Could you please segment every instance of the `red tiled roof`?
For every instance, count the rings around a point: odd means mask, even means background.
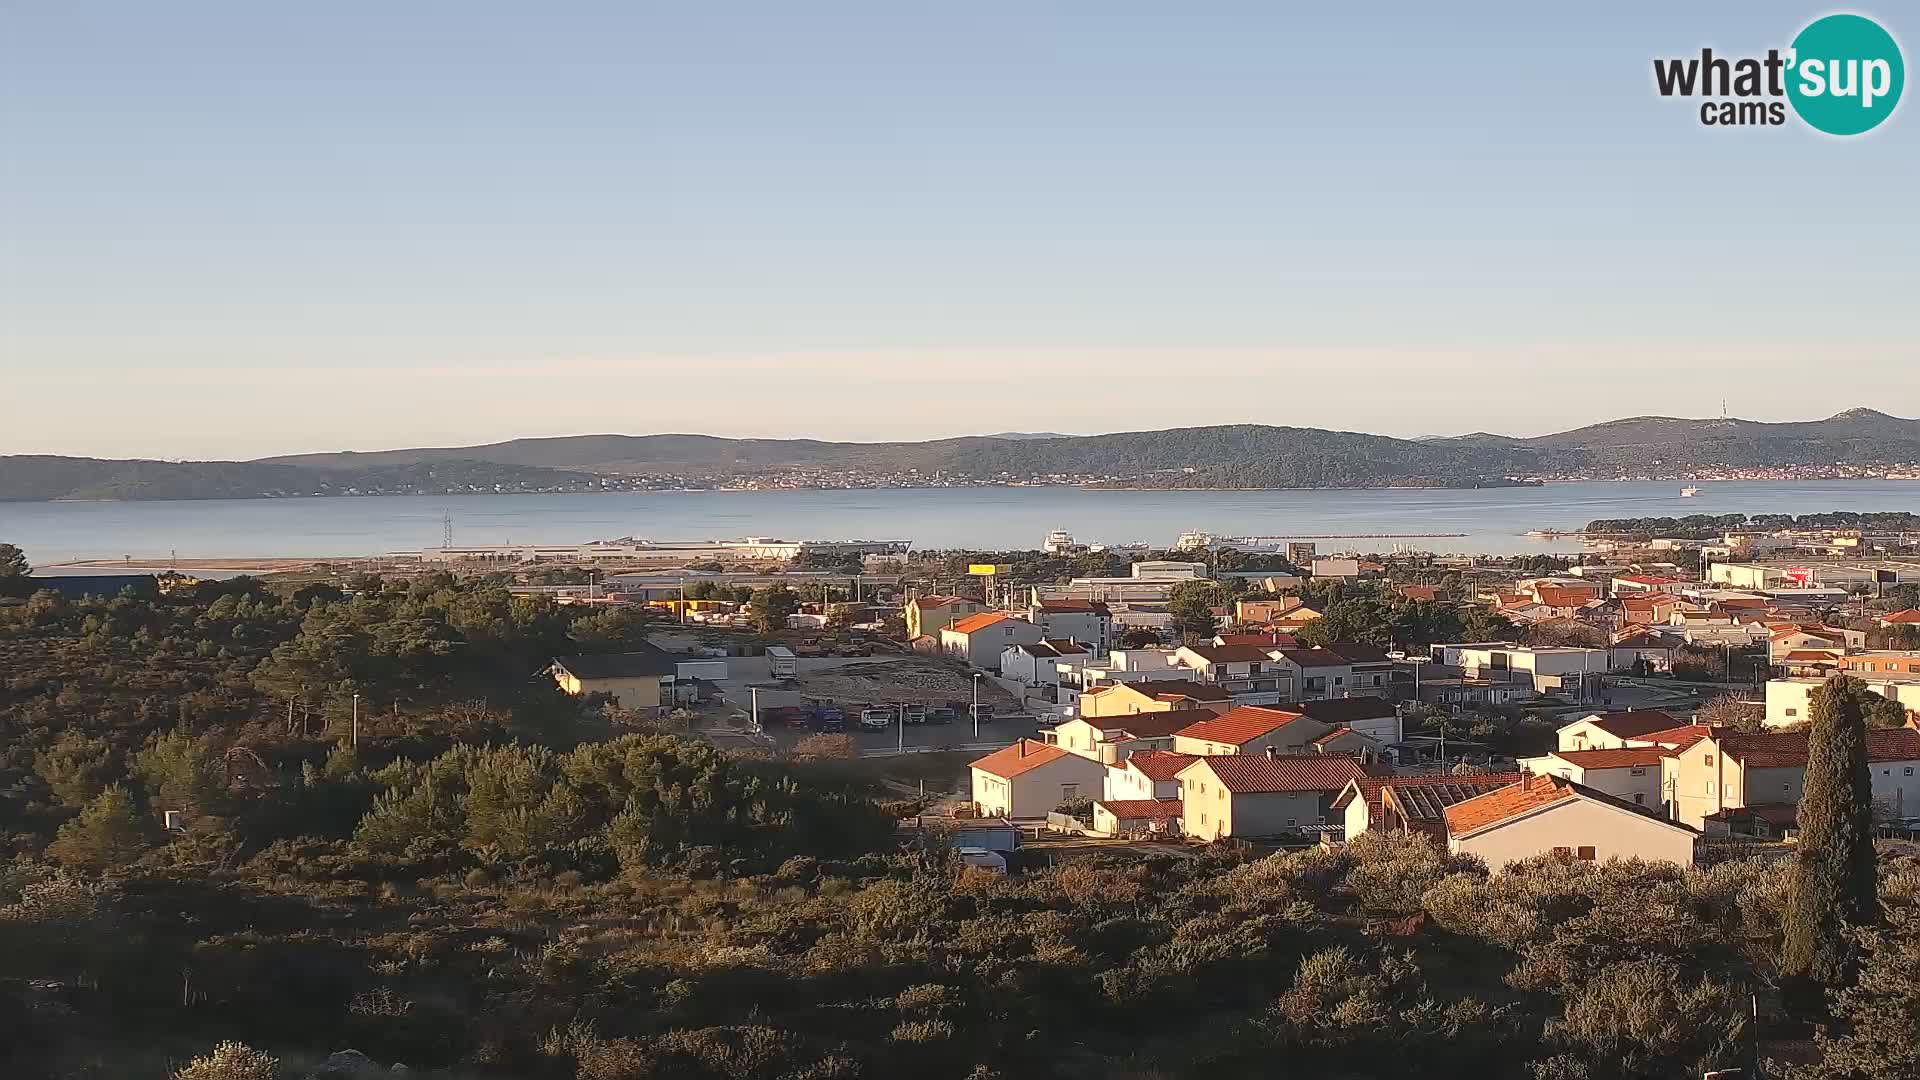
[[[969,634],[1008,620],[1012,617],[1002,612],[981,612],[957,621],[945,629],[964,634]]]
[[[1836,649],[1827,650],[1817,649],[1795,649],[1788,652],[1784,657],[1784,661],[1817,662],[1836,662],[1842,654]]]
[[[1528,812],[1576,798],[1575,785],[1570,781],[1551,775],[1537,775],[1444,808],[1444,817],[1449,834],[1457,837],[1491,826]]]
[[[1011,746],[1006,747],[971,762],[971,767],[1002,778],[1011,778],[1071,755],[1064,749],[1023,738]]]
[[[1633,737],[1635,741],[1642,741],[1652,743],[1660,747],[1676,751],[1686,749],[1701,739],[1713,734],[1715,730],[1712,726],[1704,724],[1692,724],[1674,727]]]
[[[1357,642],[1337,642],[1330,643],[1329,650],[1342,657],[1352,664],[1367,664],[1390,663],[1393,661],[1385,651],[1374,646]]]
[[[1896,625],[1913,624],[1920,624],[1920,609],[1907,609],[1879,617],[1879,621],[1884,624]]]
[[[1096,806],[1103,807],[1118,820],[1141,820],[1176,819],[1182,816],[1183,804],[1181,800],[1096,800]]]
[[[1585,769],[1603,769],[1636,766],[1641,767],[1657,764],[1664,758],[1671,755],[1673,751],[1661,746],[1634,748],[1575,750],[1556,751],[1551,755]]]
[[[1349,666],[1350,662],[1346,657],[1327,649],[1294,649],[1276,649],[1289,661],[1302,668]]]
[[[1361,733],[1355,732],[1350,728],[1343,728],[1334,729],[1312,740],[1312,745],[1321,746],[1336,741],[1340,738],[1350,734],[1357,735],[1371,743],[1371,738]]]
[[[1237,794],[1283,793],[1316,791],[1332,793],[1340,791],[1350,782],[1374,773],[1350,756],[1315,753],[1307,755],[1236,754],[1201,757],[1183,771],[1183,776],[1201,768],[1210,769],[1226,789]]]
[[[1752,768],[1802,767],[1807,761],[1808,732],[1726,733],[1718,738],[1723,754]],[[1898,728],[1869,730],[1866,734],[1868,760],[1874,762],[1920,760],[1920,730]]]
[[[1240,706],[1220,715],[1194,723],[1176,732],[1177,736],[1235,745],[1242,745],[1303,718],[1302,713],[1257,706]]]
[[[1535,591],[1538,602],[1549,607],[1578,607],[1596,598],[1594,590],[1566,587],[1539,586]]]
[[[1136,769],[1151,780],[1160,782],[1174,780],[1179,772],[1195,760],[1195,755],[1191,755],[1159,750],[1148,750],[1133,752],[1119,767]]]
[[[1423,602],[1432,602],[1438,599],[1438,588],[1430,585],[1407,585],[1400,587],[1399,591],[1402,597],[1410,601]]]
[[[1618,738],[1634,738],[1652,732],[1679,726],[1679,721],[1668,713],[1657,710],[1636,710],[1602,713],[1586,718],[1592,720],[1595,726]]]
[[[1200,708],[1144,712],[1114,716],[1085,718],[1090,725],[1102,731],[1121,731],[1135,738],[1145,739],[1170,737],[1180,730],[1202,720],[1215,718],[1219,715],[1210,709]]]
[[[963,597],[948,595],[930,595],[916,598],[911,602],[921,609],[937,608],[957,603],[975,602]]]

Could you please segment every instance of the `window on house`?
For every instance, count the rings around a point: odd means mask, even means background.
[[[1596,849],[1592,846],[1581,846],[1578,850],[1578,858],[1583,861],[1594,861],[1596,857]]]
[[[1789,707],[1785,709],[1785,715],[1790,717],[1797,716],[1798,709],[1793,707]],[[1709,762],[1710,764],[1710,757]]]
[[[1791,782],[1782,782],[1782,792],[1791,792]]]
[[[1225,797],[1226,793],[1224,788],[1217,793],[1217,797],[1219,801],[1225,801]]]
[[[1703,765],[1711,767],[1714,763],[1714,756],[1710,753],[1703,756]]]
[[[1903,776],[1911,776],[1915,775],[1914,767],[1905,767],[1903,770]]]
[[[1572,853],[1572,848],[1564,846],[1556,846],[1553,850],[1553,854],[1560,857],[1570,857]]]
[[[1288,827],[1295,827],[1297,824],[1297,819],[1289,818],[1286,823]]]
[[[1705,785],[1705,792],[1708,794],[1712,794],[1714,790],[1714,781],[1708,780]]]
[[[1061,784],[1061,801],[1071,801],[1078,797],[1078,784]]]
[[[1643,766],[1630,767],[1630,775],[1637,776],[1643,776],[1646,772],[1646,768]]]
[[[1644,793],[1635,793],[1634,800],[1637,805],[1645,805],[1645,797]]]
[[[1200,822],[1203,826],[1209,823],[1208,816],[1204,811],[1200,815]]]

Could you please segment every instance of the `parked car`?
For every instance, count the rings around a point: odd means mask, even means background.
[[[814,715],[816,729],[822,732],[843,732],[846,728],[846,715],[844,710],[837,706],[829,705],[824,705],[816,708]]]
[[[940,725],[952,724],[957,719],[957,714],[954,709],[947,707],[939,707],[926,711],[925,722],[929,724]]]
[[[890,725],[893,718],[892,711],[884,708],[869,708],[862,711],[859,722],[862,728],[868,730],[886,730]]]
[[[904,722],[910,725],[919,725],[927,722],[927,708],[922,705],[911,705],[906,707],[904,714]]]
[[[988,723],[994,720],[995,716],[994,706],[987,703],[982,703],[977,706],[970,706],[970,708],[976,710],[978,722],[983,723]]]

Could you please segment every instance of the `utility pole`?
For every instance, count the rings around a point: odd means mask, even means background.
[[[973,733],[976,743],[979,738],[979,689],[982,676],[981,672],[974,672],[972,678],[972,707]]]
[[[895,719],[897,732],[897,756],[904,756],[904,733],[906,709],[905,705],[897,706]]]
[[[355,693],[353,696],[353,710],[351,744],[353,749],[357,752],[358,740],[358,718],[359,712],[358,705],[361,694]]]
[[[750,687],[751,707],[751,728],[756,734],[762,731],[759,715],[758,704],[758,698],[759,686]]]

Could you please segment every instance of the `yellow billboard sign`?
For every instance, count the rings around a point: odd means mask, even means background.
[[[1011,564],[971,564],[968,573],[973,576],[992,576],[1009,573]]]

